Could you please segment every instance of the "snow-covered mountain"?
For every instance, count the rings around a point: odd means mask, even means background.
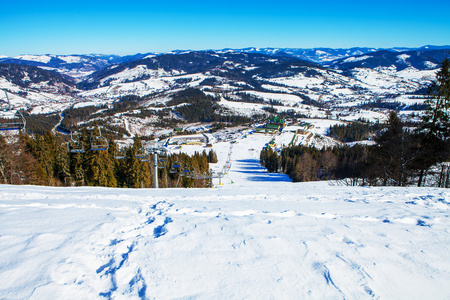
[[[361,55],[367,53],[375,52],[381,50],[378,48],[368,48],[358,47],[346,49],[324,48],[261,48],[249,47],[251,48],[237,49],[225,49],[225,51],[241,52],[250,53],[256,53],[269,55],[286,56],[290,56],[298,58],[304,60],[312,61],[321,64],[326,64],[337,59],[354,56]]]
[[[90,187],[68,188],[0,185],[0,298],[7,299],[307,299],[448,299],[450,278],[448,252],[450,244],[449,192],[445,189],[429,188],[357,187],[343,186],[338,182],[293,183],[284,175],[267,173],[259,164],[259,150],[272,137],[254,134],[237,140],[236,145],[221,141],[213,145],[220,161],[211,168],[222,166],[231,157],[231,168],[219,185],[218,179],[214,180],[215,187],[206,189],[129,189]],[[182,150],[190,154],[202,150],[202,146],[183,146]]]
[[[29,72],[21,72],[21,76],[0,75],[0,87],[9,91],[11,100],[15,109],[26,109],[30,114],[45,113],[58,113],[70,107],[91,106],[103,106],[102,111],[94,118],[80,120],[80,125],[92,122],[105,122],[122,127],[132,123],[133,133],[144,132],[149,134],[166,130],[160,119],[164,113],[165,124],[178,124],[183,121],[177,105],[171,105],[173,97],[178,93],[189,88],[202,91],[206,95],[213,96],[221,100],[211,105],[214,115],[249,117],[279,113],[291,116],[332,118],[344,120],[384,121],[391,107],[397,107],[402,118],[416,121],[425,101],[424,92],[434,78],[440,62],[446,57],[450,57],[449,50],[430,47],[417,50],[394,49],[390,51],[365,48],[354,48],[348,53],[353,55],[323,64],[326,60],[324,56],[322,64],[300,59],[280,49],[266,49],[266,54],[259,53],[262,49],[203,51],[175,51],[165,54],[150,53],[127,57],[93,55],[88,58],[73,56],[24,56],[20,63],[25,64],[30,61],[45,69],[71,65],[80,67],[71,70],[81,70],[85,65],[94,64],[83,80],[79,76],[76,86],[68,81],[60,86],[42,76],[40,81],[30,86]],[[135,102],[133,117],[123,111],[117,112],[113,103],[131,100]],[[314,53],[328,56],[346,55],[349,49],[340,54],[329,50],[319,53],[316,48]],[[19,69],[20,65],[3,63],[4,69]],[[153,114],[151,118],[141,116]]]
[[[393,68],[399,71],[409,68],[413,68],[420,71],[425,70],[432,70],[438,68],[441,61],[450,55],[450,49],[445,50],[407,51],[399,52],[395,52],[384,50],[346,58],[342,58],[334,61],[330,64],[334,68],[344,70],[363,67],[372,69],[379,68]]]
[[[0,56],[0,62],[30,65],[36,66],[56,71],[62,74],[70,76],[78,80],[84,80],[92,73],[111,66],[166,54],[178,55],[193,52],[188,50],[175,50],[167,53],[157,53],[153,52],[123,56],[97,54],[75,55],[22,55],[14,57]],[[340,48],[259,48],[253,47],[238,49],[206,50],[221,53],[252,53],[263,54],[273,56],[288,56],[297,58],[302,60],[311,61],[323,65],[332,65],[346,59],[385,50],[393,53],[406,52],[424,52],[432,50],[438,51],[449,50],[450,46],[424,46],[419,48],[372,48],[366,47]]]
[[[61,74],[69,76],[77,80],[82,80],[94,72],[105,68],[110,65],[143,58],[150,54],[139,54],[127,56],[92,54],[91,54],[89,55],[22,55],[14,57],[4,57],[0,58],[0,63],[27,65],[36,66],[48,70],[56,71]]]
[[[266,54],[269,55],[287,55],[299,58],[300,59],[312,61],[323,65],[327,65],[336,60],[372,53],[383,50],[389,51],[394,53],[398,52],[415,51],[440,50],[449,50],[450,46],[425,46],[418,48],[405,48],[407,47],[383,48],[355,47],[351,48],[256,48],[234,49],[233,51],[239,52],[240,51],[245,52]]]

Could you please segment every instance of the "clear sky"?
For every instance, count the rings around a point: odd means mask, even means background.
[[[114,1],[79,0],[75,1],[50,0],[32,1],[5,1],[0,6],[0,55],[13,56],[24,54],[84,54],[95,53],[124,55],[140,53],[190,49],[195,50],[255,47],[281,47],[302,48],[325,47],[339,48],[356,47],[417,47],[425,45],[450,45],[450,0],[405,0],[349,1],[327,0],[294,1],[284,0],[271,1],[261,0],[256,1],[236,0],[222,1],[206,0],[138,1],[134,0]]]

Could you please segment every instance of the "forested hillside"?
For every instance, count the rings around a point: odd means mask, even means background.
[[[0,77],[3,77],[7,80],[17,85],[24,87],[28,87],[33,84],[46,82],[49,86],[50,85],[64,84],[68,86],[74,86],[73,82],[59,74],[55,72],[44,70],[40,68],[34,66],[26,65],[12,64],[0,63]]]
[[[31,184],[55,186],[93,186],[143,188],[153,187],[155,171],[153,165],[153,155],[147,154],[139,138],[135,137],[133,145],[129,146],[117,145],[113,140],[109,139],[105,150],[97,150],[93,148],[93,140],[97,136],[95,132],[84,130],[76,139],[79,144],[76,151],[72,151],[66,138],[60,135],[55,135],[48,132],[43,135],[36,134],[33,138],[22,134],[17,142],[7,144],[4,138],[0,135],[0,182],[6,184]],[[178,187],[205,187],[210,186],[210,179],[196,180],[195,176],[209,173],[209,162],[217,162],[216,154],[212,150],[208,152],[196,153],[191,156],[184,154],[173,154],[162,157],[158,160],[158,171],[159,187],[175,187],[179,182]],[[175,163],[180,167],[174,168]]]

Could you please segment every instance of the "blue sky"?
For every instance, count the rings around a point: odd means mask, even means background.
[[[255,1],[206,1],[202,0],[180,1],[93,1],[22,1],[18,0],[2,3],[0,17],[0,55],[15,56],[23,54],[83,54],[96,53],[124,55],[151,52],[163,52],[178,49],[204,50],[210,49],[257,47],[281,47],[302,48],[325,47],[339,48],[356,47],[417,47],[425,45],[450,45],[450,1],[414,1],[394,1],[380,0],[369,3],[365,1],[290,1],[286,0],[270,1],[263,0]]]

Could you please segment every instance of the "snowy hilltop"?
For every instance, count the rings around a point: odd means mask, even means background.
[[[267,136],[253,134],[233,144],[218,141],[213,146],[219,158],[215,168],[220,168],[230,157],[231,165],[226,177],[214,180],[214,189],[122,189],[91,187],[47,187],[0,185],[0,299],[372,299],[447,299],[450,294],[450,262],[448,258],[450,220],[449,215],[450,192],[446,189],[431,188],[349,187],[335,182],[293,183],[286,175],[269,173],[259,165],[259,150],[269,141]],[[182,151],[193,152],[198,150],[195,145],[184,147]]]

